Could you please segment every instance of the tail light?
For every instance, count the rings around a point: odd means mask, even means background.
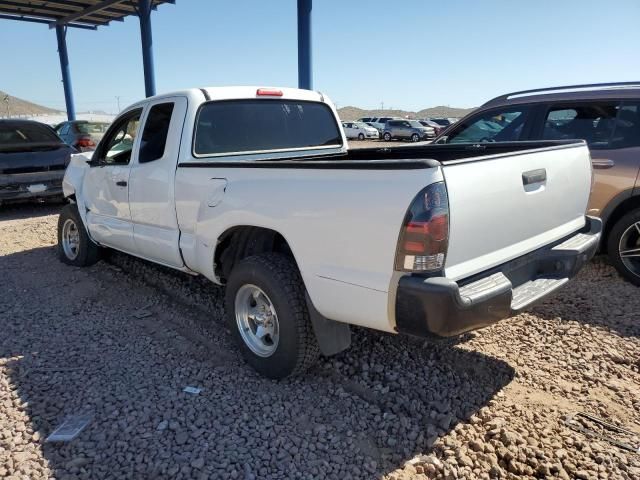
[[[395,263],[395,269],[399,271],[431,273],[441,270],[444,266],[448,246],[449,224],[449,209],[447,191],[444,182],[437,182],[423,189],[414,199],[407,213],[400,233]]]
[[[82,137],[77,140],[76,145],[78,147],[95,147],[96,145],[94,141],[89,137]]]

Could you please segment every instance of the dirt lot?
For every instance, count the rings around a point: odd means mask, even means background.
[[[623,282],[602,260],[593,264],[557,296],[525,314],[455,341],[429,342],[356,329],[351,350],[325,361],[303,378],[278,382],[262,379],[242,363],[222,322],[221,289],[199,279],[176,274],[119,254],[86,270],[61,265],[55,257],[56,208],[31,206],[0,209],[0,478],[25,479],[56,478],[241,478],[336,478],[566,478],[640,479],[640,455],[624,449],[625,444],[640,446],[640,290]],[[45,443],[45,438],[69,415],[90,414],[89,425],[70,443]],[[586,412],[636,433],[614,433],[578,413]],[[186,385],[203,389],[196,396],[182,392]]]

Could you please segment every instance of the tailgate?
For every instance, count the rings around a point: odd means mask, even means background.
[[[569,235],[585,225],[585,214],[591,187],[591,170],[590,155],[586,144],[579,143],[571,145],[447,162],[443,165],[443,170],[448,192],[450,211],[450,240],[445,266],[445,275],[454,280],[462,279],[506,262]]]

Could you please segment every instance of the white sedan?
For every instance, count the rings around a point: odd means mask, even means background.
[[[348,139],[357,139],[361,140],[368,139],[379,139],[379,134],[378,130],[370,126],[363,122],[342,122],[342,124],[345,134]]]

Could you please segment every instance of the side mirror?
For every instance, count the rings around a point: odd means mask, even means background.
[[[106,164],[100,159],[96,158],[95,154],[91,159],[86,162],[89,167],[95,167],[100,166]]]

